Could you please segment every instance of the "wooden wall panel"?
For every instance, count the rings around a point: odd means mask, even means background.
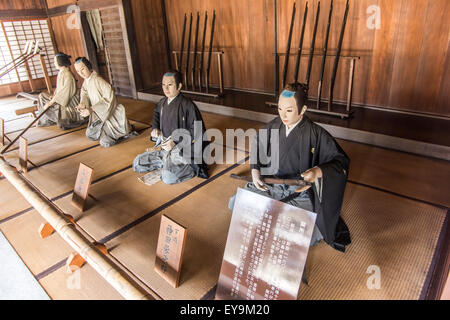
[[[448,103],[448,77],[445,72],[449,67],[448,45],[450,26],[450,2],[446,0],[352,0],[349,15],[342,53],[346,55],[357,55],[362,58],[356,64],[354,102],[361,104],[450,116],[450,107]],[[217,19],[214,49],[224,50],[224,79],[226,87],[272,92],[274,87],[274,61],[273,57],[274,43],[274,0],[189,0],[183,1],[165,0],[168,16],[170,47],[179,51],[184,14],[200,11],[202,20],[207,10],[211,21],[213,8],[216,12]],[[132,1],[134,23],[137,35],[141,68],[146,86],[160,82],[161,75],[167,66],[160,1]],[[278,46],[280,52],[285,51],[293,3],[298,4],[291,53],[295,53],[298,46],[303,14],[306,0],[278,0],[279,39]],[[345,7],[345,0],[335,0],[329,45],[330,54],[335,54]],[[347,92],[348,60],[340,60],[334,99],[345,100]],[[316,53],[320,53],[323,47],[330,0],[322,0],[319,26],[316,43]],[[303,52],[309,52],[315,15],[319,0],[309,0],[309,11]],[[369,29],[366,24],[371,14],[367,12],[368,6],[379,6],[381,14],[381,30]],[[314,59],[310,96],[314,98],[317,94],[317,84],[321,61],[321,57],[317,55]],[[334,58],[327,59],[323,97],[328,98],[328,84]],[[303,57],[299,80],[304,81],[306,71],[307,57]],[[293,79],[295,56],[291,56],[288,81]],[[217,67],[212,63],[212,84],[217,83]],[[284,57],[280,57],[280,74],[283,68]]]
[[[54,17],[51,18],[51,24],[53,28],[54,35],[57,48],[55,50],[66,53],[72,57],[72,64],[77,57],[85,55],[82,42],[81,33],[81,29],[72,29],[67,27],[67,23],[68,19],[73,15],[70,14]],[[74,68],[73,63],[71,68],[72,72],[75,76],[78,81],[79,88],[83,82],[82,78],[78,75]]]
[[[168,66],[166,54],[161,4],[159,0],[145,1],[147,0],[132,0],[130,2],[132,13],[133,23],[135,30],[136,43],[138,51],[138,56],[140,67],[135,71],[140,73],[142,80],[142,89],[149,88],[158,84],[161,80],[162,74],[167,70]],[[171,8],[172,12],[177,8]]]
[[[65,5],[67,5],[73,4],[77,1],[73,0],[45,0],[47,1],[47,5],[49,9]]]
[[[45,9],[45,0],[3,0],[1,1],[0,2],[0,10],[17,10],[36,9]]]
[[[433,112],[432,106],[440,106],[437,104],[440,88],[440,84],[445,81],[449,82],[449,72],[443,72],[445,67],[446,57],[449,53],[447,49],[449,40],[450,1],[429,1],[426,13],[426,23],[423,30],[419,30],[423,35],[417,73],[414,85],[414,94],[412,103],[408,104],[419,110],[424,109],[429,112]]]

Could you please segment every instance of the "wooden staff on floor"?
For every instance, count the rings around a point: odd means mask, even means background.
[[[69,219],[56,209],[49,199],[44,195],[23,176],[19,174],[0,155],[0,172],[36,210],[58,233],[68,244],[80,254],[82,258],[88,262],[91,267],[95,270],[125,298],[127,299],[144,300],[157,299],[158,297],[156,293],[150,289],[145,289],[138,283],[124,274],[122,270],[103,253],[98,250],[92,242],[83,235]]]
[[[187,59],[185,73],[185,81],[186,89],[188,89],[189,82],[188,77],[189,69],[190,57],[191,41],[192,29],[193,15],[191,12],[190,19],[190,23],[188,35],[187,57]]]
[[[317,31],[319,19],[320,9],[320,1],[319,1],[315,20],[313,32],[312,40],[308,62],[308,66],[306,78],[306,84],[309,91],[310,77],[312,68],[314,53]]]
[[[9,150],[13,144],[19,140],[37,121],[52,107],[52,105],[48,107],[24,129],[21,133],[10,142],[0,153],[1,154],[3,154]]]
[[[206,90],[207,94],[209,92],[210,76],[210,71],[212,54],[215,26],[216,14],[214,9],[213,14],[213,16],[211,32],[209,48],[208,58],[206,74]]]
[[[191,78],[192,83],[192,87],[195,92],[195,84],[196,78],[195,80],[195,75],[197,64],[197,54],[198,42],[199,26],[200,18],[200,14],[201,13],[197,12],[196,31],[195,30],[194,45],[194,51],[193,62]]]
[[[294,2],[290,27],[289,32],[287,46],[284,64],[283,74],[282,83],[282,87],[284,88],[286,84],[286,81],[288,69],[290,54],[291,45],[293,30],[294,25],[295,21],[296,5],[296,3]]]
[[[322,87],[324,74],[326,59],[328,47],[328,43],[331,24],[333,8],[333,0],[331,0],[329,15],[327,27],[326,36],[323,51],[322,63],[321,68],[319,79],[318,89],[317,108],[318,110],[320,107],[322,91]]]
[[[180,54],[178,66],[178,71],[181,71],[182,69],[183,56],[184,46],[185,37],[186,27],[187,20],[187,16],[185,13],[184,18],[183,30],[182,32],[181,47]]]
[[[308,10],[308,2],[306,2],[304,15],[302,29],[299,43],[299,47],[297,57],[296,65],[294,73],[294,82],[296,83],[298,82],[298,78],[301,60],[301,58],[303,47],[304,35],[306,26]]]
[[[334,89],[337,71],[341,53],[346,24],[348,16],[349,6],[349,0],[347,0],[345,13],[344,16],[338,44],[337,51],[335,59],[331,78],[329,94],[328,111],[331,111],[333,101]]]
[[[202,79],[203,73],[204,57],[205,45],[207,26],[207,24],[208,16],[206,11],[205,13],[204,27],[203,31],[202,46],[201,53],[199,71],[199,77],[198,75],[199,81],[199,88],[201,92],[202,90]]]

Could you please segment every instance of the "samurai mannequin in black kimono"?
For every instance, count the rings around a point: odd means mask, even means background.
[[[317,214],[316,223],[312,237],[311,246],[315,245],[324,240],[335,249],[344,252],[345,246],[351,243],[349,230],[340,216],[340,212],[347,180],[350,160],[332,136],[325,130],[311,121],[305,114],[307,97],[305,86],[298,83],[286,86],[279,99],[279,117],[267,124],[264,129],[257,134],[252,144],[251,170],[253,182],[247,184],[246,189],[289,204]],[[301,176],[306,181],[312,183],[312,187],[306,187],[298,190],[297,186],[277,185],[268,185],[263,183],[261,176],[269,176],[284,179],[297,179]],[[233,210],[235,197],[230,198],[229,208]]]
[[[183,96],[181,92],[182,84],[182,75],[177,71],[169,71],[163,76],[162,86],[165,96],[156,106],[153,119],[151,136],[163,149],[159,151],[155,150],[138,155],[133,162],[133,168],[135,172],[144,173],[156,170],[161,169],[161,180],[169,185],[181,183],[191,179],[196,176],[206,179],[208,178],[207,167],[203,160],[203,151],[207,145],[203,140],[203,136],[206,130],[201,114],[196,105],[189,99]]]

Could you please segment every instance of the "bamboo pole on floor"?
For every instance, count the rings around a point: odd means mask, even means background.
[[[0,171],[7,179],[58,233],[70,246],[74,249],[110,284],[126,299],[131,300],[153,300],[157,295],[151,295],[143,288],[131,279],[125,276],[123,272],[110,260],[102,253],[85,237],[76,228],[67,218],[62,216],[53,206],[35,187],[30,184],[6,162],[4,158],[0,156]]]

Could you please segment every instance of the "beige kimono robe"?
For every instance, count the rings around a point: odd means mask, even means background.
[[[58,124],[59,127],[65,129],[69,129],[77,127],[85,123],[83,117],[77,112],[76,108],[80,100],[79,95],[79,91],[77,87],[75,78],[69,68],[64,68],[58,73],[56,90],[52,98],[46,93],[41,93],[39,96],[38,107],[39,113],[43,112],[45,104],[52,100],[54,101],[54,105],[43,115],[39,121],[39,126],[49,126]]]
[[[120,140],[125,139],[129,136],[132,130],[125,113],[125,107],[118,103],[113,89],[110,84],[93,71],[92,75],[84,81],[81,91],[81,102],[87,106],[92,107],[93,111],[89,118],[89,124],[85,135],[90,139],[95,141],[100,140],[100,144],[104,147],[109,147],[115,144]]]

